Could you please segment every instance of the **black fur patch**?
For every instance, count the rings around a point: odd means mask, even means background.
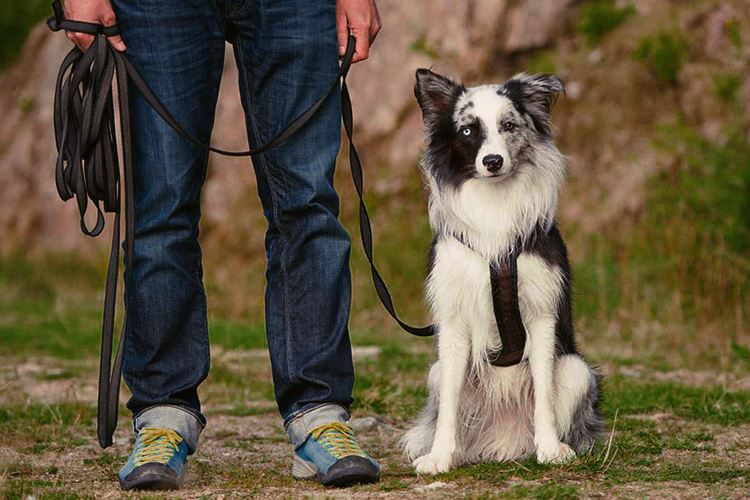
[[[577,354],[577,348],[575,342],[572,315],[572,292],[571,287],[572,275],[565,244],[556,224],[553,224],[549,231],[545,232],[540,226],[529,239],[524,247],[524,251],[535,255],[542,259],[551,267],[560,268],[563,278],[561,297],[558,306],[556,322],[556,356],[567,354]]]
[[[546,74],[530,75],[520,74],[505,82],[497,91],[498,95],[503,95],[510,99],[519,111],[530,118],[540,139],[547,139],[551,136],[550,115],[551,107],[560,92],[564,92],[564,86],[562,82],[557,76]]]

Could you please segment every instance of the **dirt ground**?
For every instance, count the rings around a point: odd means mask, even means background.
[[[716,424],[700,418],[685,418],[670,410],[618,416],[608,421],[608,433],[593,454],[561,467],[540,466],[531,461],[509,464],[488,464],[462,468],[436,477],[417,476],[396,445],[409,421],[399,415],[379,414],[364,409],[356,410],[352,421],[363,447],[380,460],[383,470],[381,484],[343,489],[326,489],[312,482],[297,482],[290,478],[292,452],[271,399],[246,401],[239,406],[221,395],[235,390],[225,377],[210,379],[203,392],[208,401],[204,407],[209,423],[202,437],[199,451],[191,457],[185,488],[156,497],[181,498],[299,497],[326,498],[374,497],[393,498],[576,498],[580,497],[633,498],[750,498],[750,422],[733,421]],[[115,476],[128,455],[132,440],[127,417],[123,411],[113,447],[101,451],[94,438],[95,363],[94,359],[66,360],[44,357],[21,359],[5,358],[0,373],[0,420],[7,429],[0,441],[0,491],[4,498],[110,498],[117,497],[154,498],[147,493],[121,493]],[[248,364],[260,370],[268,361],[261,351],[218,351],[217,362],[231,371]],[[636,373],[632,367],[607,367],[608,376],[642,376],[645,368]],[[376,348],[357,352],[359,362],[381,356]],[[662,372],[662,378],[679,377],[679,373]],[[696,377],[688,383],[696,386],[704,377]]]

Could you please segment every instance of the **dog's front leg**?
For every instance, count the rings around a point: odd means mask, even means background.
[[[541,463],[563,463],[575,457],[575,453],[571,447],[561,442],[557,433],[556,418],[554,407],[554,383],[553,379],[555,358],[555,325],[554,318],[538,319],[532,322],[529,329],[529,340],[530,344],[529,361],[534,390],[534,439],[537,461]]]
[[[457,444],[457,423],[460,399],[460,393],[465,380],[470,349],[468,336],[464,334],[465,330],[457,322],[444,327],[441,324],[438,342],[438,354],[441,368],[440,375],[438,401],[438,415],[434,440],[430,453],[416,459],[413,463],[418,474],[435,474],[448,471],[452,464]]]

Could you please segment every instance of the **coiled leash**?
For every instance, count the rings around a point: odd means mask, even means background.
[[[355,38],[350,35],[338,73],[325,93],[272,139],[257,148],[243,151],[228,151],[205,144],[190,135],[176,120],[151,90],[126,54],[112,48],[105,37],[120,35],[120,27],[65,19],[60,0],[55,0],[52,5],[55,14],[46,21],[52,31],[81,32],[95,36],[93,43],[85,53],[74,47],[66,56],[60,68],[55,87],[54,120],[55,137],[58,154],[55,172],[56,187],[61,200],[77,199],[82,233],[92,237],[98,236],[105,227],[104,213],[114,213],[113,229],[104,300],[98,390],[97,437],[102,449],[112,445],[117,419],[127,314],[124,316],[114,362],[112,358],[116,297],[119,265],[120,219],[124,209],[125,289],[131,288],[134,240],[133,159],[128,82],[133,85],[168,125],[184,138],[200,147],[222,155],[237,157],[257,155],[278,146],[307,124],[341,81],[341,108],[343,125],[348,137],[350,170],[359,201],[359,222],[362,245],[370,266],[373,283],[381,303],[402,329],[413,335],[425,337],[435,335],[435,325],[417,327],[407,324],[399,318],[389,291],[374,262],[372,229],[364,198],[364,184],[362,164],[353,141],[353,117],[351,100],[346,81],[355,49]],[[502,339],[502,350],[490,354],[490,361],[501,367],[520,362],[525,340],[525,332],[518,312],[515,263],[514,256],[509,263],[490,268],[494,311]],[[118,159],[113,81],[117,82],[122,158],[122,178]],[[84,220],[90,199],[96,210],[97,220],[91,229]]]

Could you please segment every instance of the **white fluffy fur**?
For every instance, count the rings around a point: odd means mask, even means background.
[[[433,231],[438,234],[447,232],[460,235],[469,245],[488,260],[507,253],[514,246],[517,238],[526,239],[540,221],[545,228],[552,225],[557,204],[559,188],[565,176],[564,158],[552,144],[543,144],[533,150],[531,161],[535,164],[533,169],[520,169],[509,182],[491,182],[481,179],[469,179],[458,189],[439,185],[428,169],[424,168],[430,191],[429,206],[429,219]]]
[[[541,258],[525,253],[518,257],[518,285],[520,310],[528,335],[524,356],[529,362],[505,368],[491,366],[486,353],[499,347],[499,339],[491,302],[488,263],[507,254],[519,239],[527,239],[538,224],[548,228],[553,223],[559,189],[565,174],[564,160],[553,143],[536,143],[530,158],[534,168],[517,168],[512,178],[502,182],[491,182],[486,179],[470,179],[457,188],[441,185],[430,173],[429,165],[423,166],[430,190],[429,213],[431,226],[436,234],[458,234],[472,249],[450,236],[438,239],[435,250],[435,260],[427,285],[427,294],[438,330],[438,359],[429,372],[430,401],[424,415],[402,439],[404,449],[419,473],[439,473],[459,464],[493,460],[515,460],[535,454],[541,462],[563,462],[574,456],[573,450],[560,439],[569,425],[576,407],[595,375],[578,355],[568,355],[555,360],[555,321],[563,277],[559,269],[551,267]],[[509,101],[490,88],[480,87],[470,95],[477,112],[489,130],[495,130],[494,121]],[[502,136],[490,136],[478,154],[503,153]]]

